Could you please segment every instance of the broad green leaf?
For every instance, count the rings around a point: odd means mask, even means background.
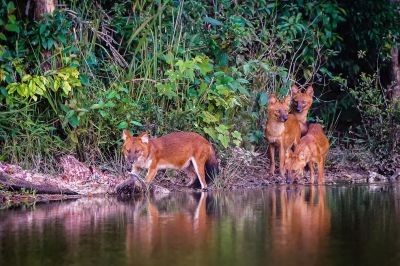
[[[259,102],[260,106],[265,106],[268,102],[268,95],[264,92],[263,91],[260,95]]]
[[[119,123],[117,128],[121,130],[122,129],[126,129],[128,127],[128,123],[124,121],[123,121]]]
[[[229,145],[230,140],[229,135],[225,134],[223,134],[219,133],[218,135],[218,139],[224,147],[225,148],[227,148]]]
[[[7,11],[9,14],[14,12],[15,10],[15,6],[13,2],[14,1],[10,1],[9,3],[8,1],[7,7]]]
[[[76,114],[73,114],[68,120],[68,121],[73,128],[74,128],[78,127],[80,123],[79,119]]]
[[[240,140],[241,141],[242,140],[241,133],[235,130],[235,132],[234,130],[231,134],[233,138],[234,137],[236,139]]]
[[[24,82],[25,82],[31,79],[32,77],[32,76],[28,74],[26,75],[23,77],[22,77],[21,81]]]
[[[53,85],[53,91],[56,92],[57,92],[61,84],[60,85],[60,80],[57,78],[55,78]]]
[[[131,119],[130,123],[137,126],[143,127],[143,124],[138,121],[132,120]]]
[[[40,34],[43,34],[45,32],[46,28],[46,24],[42,23],[40,26],[39,31]]]
[[[70,85],[67,81],[63,81],[62,86],[63,91],[67,96],[69,93],[72,89]]]
[[[202,118],[204,122],[210,124],[210,123],[214,123],[219,121],[219,118],[213,115],[207,111],[203,111],[202,114]]]
[[[103,110],[100,110],[99,112],[102,117],[104,118],[110,115],[109,114],[109,113]]]
[[[118,92],[113,90],[114,91],[110,91],[108,94],[107,92],[106,99],[120,98]]]
[[[215,129],[210,127],[207,127],[203,129],[205,133],[209,135],[212,139],[216,141],[217,139],[218,141],[217,134],[217,133]]]
[[[210,24],[214,26],[223,26],[223,23],[218,20],[215,19],[207,16],[203,18],[205,19],[204,20],[205,22]]]
[[[214,129],[218,130],[216,131],[222,134],[227,134],[229,133],[228,128],[229,130],[229,126],[222,124],[219,125],[219,126]]]
[[[210,63],[207,62],[197,63],[200,73],[203,75],[205,75],[213,70],[213,65]]]
[[[109,108],[115,107],[116,105],[114,102],[110,101],[108,101],[104,106],[104,107]]]

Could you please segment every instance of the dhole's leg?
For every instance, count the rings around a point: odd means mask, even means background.
[[[199,162],[194,159],[192,159],[192,162],[196,173],[199,180],[201,184],[202,190],[207,190],[207,184],[205,178],[205,170],[204,168],[205,164],[205,160],[199,161]]]
[[[281,144],[279,148],[279,156],[280,174],[283,179],[285,176],[286,171],[285,166],[285,154],[286,152],[282,144]]]
[[[275,146],[273,144],[269,144],[268,148],[270,156],[270,164],[271,162],[270,169],[270,174],[273,175],[274,175],[275,171]]]
[[[145,182],[149,185],[154,178],[157,172],[157,166],[156,168],[157,163],[156,162],[152,162],[152,163],[145,178]]]
[[[322,184],[323,183],[325,178],[324,173],[324,159],[322,158],[317,162],[318,170],[318,182]]]
[[[314,164],[311,160],[309,163],[308,161],[308,165],[310,172],[310,183],[313,184],[314,182]]]

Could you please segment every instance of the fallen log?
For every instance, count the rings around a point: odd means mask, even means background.
[[[55,194],[74,195],[78,195],[78,193],[69,189],[64,189],[53,185],[47,184],[35,184],[31,182],[21,179],[13,177],[4,173],[0,173],[0,187],[6,190],[15,192],[19,192],[24,189],[30,191],[35,191],[36,194]]]

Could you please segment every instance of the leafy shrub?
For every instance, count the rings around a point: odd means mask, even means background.
[[[385,151],[394,149],[397,144],[397,138],[393,136],[393,132],[399,129],[398,125],[400,120],[399,102],[388,100],[384,90],[381,85],[379,74],[369,75],[363,72],[360,76],[358,85],[354,88],[349,90],[350,94],[357,100],[357,107],[361,115],[362,121],[361,127],[363,132],[365,132],[371,148],[375,150],[381,150]]]
[[[119,154],[120,130],[128,127],[136,133],[147,131],[156,136],[178,130],[196,131],[213,141],[221,150],[233,145],[256,145],[262,142],[268,93],[286,94],[291,83],[322,83],[336,78],[327,66],[328,59],[336,55],[335,44],[340,38],[335,31],[345,13],[335,2],[305,1],[221,1],[217,3],[206,1],[168,1],[164,2],[149,0],[132,2],[126,1],[65,1],[68,8],[58,10],[33,23],[26,19],[14,19],[15,9],[11,1],[1,0],[0,15],[5,24],[0,24],[0,34],[7,31],[6,42],[0,48],[0,102],[2,111],[18,114],[18,120],[24,113],[24,119],[38,125],[48,138],[36,143],[34,151],[44,154],[75,151],[82,159],[95,161],[104,160]],[[37,136],[38,129],[34,127],[21,128],[4,120],[0,120],[4,158],[21,159],[11,151],[17,149],[12,140]],[[49,148],[53,140],[57,151]],[[11,22],[13,27],[3,28]]]

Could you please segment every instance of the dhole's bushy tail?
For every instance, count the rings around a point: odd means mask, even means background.
[[[215,176],[219,174],[219,167],[218,162],[214,148],[212,146],[210,147],[211,151],[210,156],[208,160],[206,161],[205,165],[206,179],[207,183],[213,180]]]

